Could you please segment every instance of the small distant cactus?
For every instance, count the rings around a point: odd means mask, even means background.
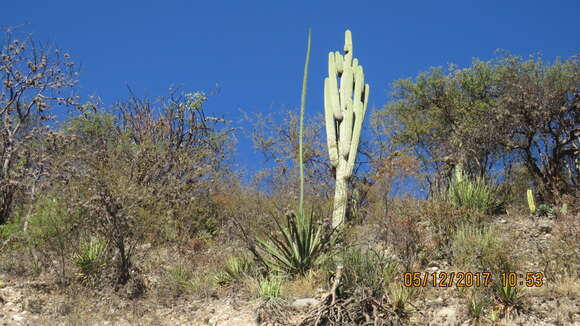
[[[527,193],[527,199],[529,208],[531,213],[534,214],[536,213],[536,207],[532,190],[528,188]]]
[[[564,203],[561,208],[560,211],[561,214],[566,215],[568,212],[568,205],[565,203]]]
[[[324,101],[328,151],[331,164],[336,170],[336,183],[332,226],[336,228],[343,223],[346,212],[348,179],[351,177],[354,166],[359,143],[362,126],[367,106],[370,89],[369,85],[364,83],[364,76],[363,67],[359,64],[358,59],[353,58],[353,48],[351,31],[347,30],[345,34],[344,56],[338,51],[329,53],[328,69],[329,75],[324,81]],[[337,78],[341,79],[339,85]]]

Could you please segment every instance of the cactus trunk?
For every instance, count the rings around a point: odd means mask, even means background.
[[[324,82],[324,92],[325,114],[327,137],[327,143],[331,165],[335,169],[336,183],[332,224],[334,228],[340,226],[344,221],[346,214],[348,198],[348,183],[354,168],[362,127],[367,106],[370,89],[369,85],[364,83],[364,76],[363,67],[359,64],[358,59],[353,58],[353,48],[351,32],[347,30],[345,34],[344,56],[338,52],[330,52],[328,57],[329,61],[328,65],[329,75]],[[336,79],[340,77],[340,85]]]

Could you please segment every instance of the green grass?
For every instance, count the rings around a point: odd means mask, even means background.
[[[260,279],[258,285],[258,291],[260,298],[261,298],[267,301],[274,302],[280,299],[281,294],[282,290],[282,279],[278,276],[271,275],[267,277]]]
[[[215,277],[218,284],[224,286],[232,285],[234,283],[238,281],[243,277],[250,274],[254,266],[253,261],[248,258],[248,257],[244,255],[242,256],[232,256],[228,258],[224,267],[223,271],[217,273]]]

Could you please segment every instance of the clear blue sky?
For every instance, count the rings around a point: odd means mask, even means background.
[[[549,61],[558,56],[567,58],[580,52],[579,0],[554,1],[349,1],[187,1],[183,0],[149,1],[102,0],[98,1],[68,0],[41,1],[1,0],[0,5],[0,26],[12,26],[24,24],[19,31],[30,33],[38,40],[49,41],[70,52],[74,60],[82,64],[80,80],[81,94],[97,94],[107,104],[129,97],[126,85],[130,85],[136,94],[154,97],[165,95],[171,86],[180,86],[185,91],[213,91],[218,84],[221,92],[210,99],[206,107],[209,114],[236,121],[241,118],[240,109],[250,112],[280,111],[299,107],[307,30],[312,27],[313,37],[307,115],[322,112],[322,86],[327,67],[327,53],[331,50],[342,50],[345,28],[353,31],[354,51],[365,69],[367,81],[371,86],[370,107],[382,107],[388,100],[390,83],[397,79],[414,76],[432,66],[446,66],[449,62],[467,66],[473,57],[490,60],[496,49],[505,49],[519,55],[541,52]],[[252,171],[263,158],[252,151],[250,140],[240,137],[238,162]]]

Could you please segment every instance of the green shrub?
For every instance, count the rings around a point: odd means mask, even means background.
[[[91,237],[88,241],[84,242],[80,247],[79,251],[74,255],[73,262],[79,270],[79,275],[82,283],[90,286],[94,286],[99,274],[106,263],[106,257],[105,257],[107,245],[101,238]]]
[[[240,280],[243,277],[251,273],[254,266],[254,264],[252,260],[243,254],[242,256],[233,256],[229,257],[227,261],[223,271],[217,273],[215,277],[218,284],[224,286],[230,285],[236,281]]]
[[[541,204],[537,207],[537,211],[536,212],[538,216],[547,217],[551,218],[555,217],[555,213],[554,208],[546,204]]]
[[[323,270],[329,280],[333,279],[338,264],[343,266],[341,281],[339,290],[340,294],[348,295],[353,293],[358,290],[369,291],[372,295],[381,296],[384,292],[386,286],[392,281],[398,266],[397,262],[392,258],[372,249],[361,247],[352,247],[343,249],[328,258],[323,265]]]
[[[72,214],[67,209],[62,199],[54,197],[52,198],[40,198],[35,205],[32,215],[29,220],[29,225],[27,235],[28,245],[42,254],[45,259],[50,263],[55,260],[59,266],[57,266],[58,274],[61,282],[65,281],[66,277],[66,263],[72,252],[73,247],[71,245],[76,236],[76,230],[77,222]]]
[[[16,235],[20,234],[21,228],[20,224],[18,223],[5,223],[7,224],[0,225],[0,240],[4,240],[4,241]]]

